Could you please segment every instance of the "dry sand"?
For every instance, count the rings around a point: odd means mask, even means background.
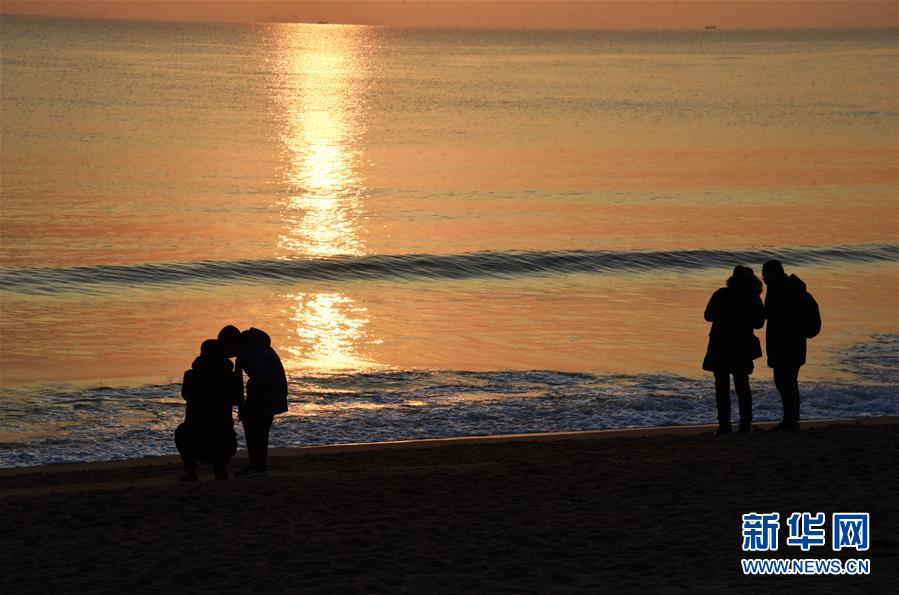
[[[2,517],[0,592],[175,591],[394,593],[469,592],[796,592],[896,592],[899,579],[899,418],[807,425],[803,432],[788,434],[765,432],[713,438],[710,426],[298,449],[274,450],[268,477],[214,481],[206,468],[196,484],[177,484],[180,468],[174,457],[84,465],[63,465],[0,471],[0,510]],[[812,557],[870,557],[871,576],[815,577],[743,577],[740,568],[740,515],[749,511],[766,512],[871,512],[872,546],[866,554],[833,553],[828,546],[810,551]],[[799,548],[786,548],[782,534],[779,557],[802,557]]]

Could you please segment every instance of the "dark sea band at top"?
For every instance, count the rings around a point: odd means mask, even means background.
[[[273,281],[310,280],[316,281],[465,279],[480,278],[516,278],[533,275],[546,276],[579,273],[634,273],[654,271],[683,271],[726,267],[734,263],[758,263],[776,257],[791,265],[807,265],[846,262],[878,262],[899,261],[899,244],[872,244],[744,250],[598,251],[585,250],[480,252],[440,255],[418,254],[343,256],[334,257],[221,261],[197,261],[124,265],[103,265],[60,268],[49,267],[5,268],[0,271],[0,289],[25,294],[54,294],[67,292],[98,293],[124,286],[154,286],[200,284],[226,284],[236,282],[264,283]]]

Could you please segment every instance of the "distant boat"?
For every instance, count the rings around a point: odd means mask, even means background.
[[[712,30],[716,29],[716,25],[708,25],[704,27],[706,28],[704,29],[708,30]]]

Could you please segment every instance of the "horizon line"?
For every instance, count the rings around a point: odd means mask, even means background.
[[[538,26],[516,25],[435,25],[428,24],[402,25],[391,24],[296,20],[257,20],[253,21],[237,20],[231,21],[162,19],[91,15],[52,15],[5,11],[0,3],[0,17],[14,17],[36,19],[116,22],[234,26],[275,25],[302,25],[324,27],[334,26],[375,28],[405,30],[470,30],[493,31],[566,31],[583,32],[587,31],[606,32],[682,32],[705,31],[831,31],[883,30],[899,31],[899,23],[892,25],[868,24],[854,24],[822,26],[802,25],[804,26],[774,25],[764,27],[750,26],[718,25],[714,23],[687,27],[666,26],[614,27],[590,26],[556,26],[546,25]]]

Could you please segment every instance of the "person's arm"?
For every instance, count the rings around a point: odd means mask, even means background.
[[[804,297],[805,301],[805,311],[803,312],[804,328],[804,334],[806,338],[813,338],[820,333],[822,321],[820,315],[820,309],[818,303],[810,293],[806,292]]]
[[[720,303],[720,290],[713,293],[706,307],[704,314],[704,319],[708,322],[713,322],[719,317]]]
[[[233,372],[232,383],[232,389],[231,387],[233,404],[238,406],[238,419],[240,419],[244,403],[244,396],[243,373],[242,368],[238,365]]]
[[[752,322],[755,329],[760,329],[764,326],[765,320],[765,312],[764,305],[760,297],[757,297],[754,302],[752,314],[753,318]]]

